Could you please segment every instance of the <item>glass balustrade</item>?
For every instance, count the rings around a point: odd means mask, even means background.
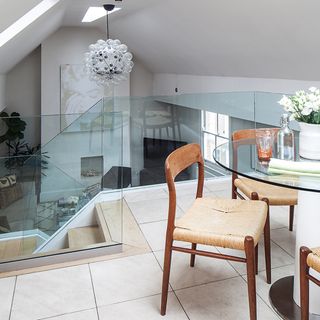
[[[215,164],[212,155],[213,150],[230,139],[234,130],[278,125],[279,119],[283,112],[281,107],[277,102],[283,95],[260,92],[233,92],[229,93],[186,94],[171,96],[145,97],[116,97],[102,99],[86,112],[82,114],[54,115],[35,117],[20,117],[27,125],[20,143],[30,140],[42,147],[19,146],[16,139],[9,153],[8,146],[4,143],[0,144],[0,175],[3,179],[0,186],[0,263],[40,255],[49,255],[54,252],[88,250],[98,247],[107,247],[123,243],[123,209],[126,205],[123,199],[124,188],[143,187],[165,183],[164,164],[166,158],[174,149],[189,143],[199,143],[203,149],[207,178],[229,174]],[[180,174],[176,180],[183,181],[196,179],[196,169],[192,168]],[[87,243],[83,239],[89,239]]]
[[[114,246],[122,243],[122,184],[122,172],[113,173],[113,168],[122,168],[122,148],[123,144],[122,127],[123,118],[121,113],[109,112],[104,112],[104,108],[111,102],[101,100],[85,114],[68,116],[72,121],[63,127],[59,126],[62,122],[60,117],[55,116],[41,117],[42,132],[50,129],[45,138],[50,140],[37,150],[28,151],[21,140],[20,151],[0,157],[0,233],[0,263],[38,256],[102,247]],[[28,126],[36,119],[19,117]],[[103,203],[103,208],[96,208],[92,202]],[[110,210],[113,218],[105,217],[106,211],[110,217]],[[17,144],[18,138],[10,143]],[[49,126],[49,118],[54,121]]]

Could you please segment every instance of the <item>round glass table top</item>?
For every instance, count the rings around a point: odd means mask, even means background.
[[[286,187],[299,190],[316,192],[320,192],[320,171],[319,173],[319,177],[295,174],[277,174],[269,172],[269,162],[265,161],[260,161],[258,158],[256,143],[254,139],[250,139],[246,140],[238,140],[233,142],[231,141],[216,147],[213,152],[213,158],[221,167],[238,175],[262,182],[282,187]],[[295,144],[295,162],[304,162],[309,163],[310,161],[315,162],[320,164],[320,161],[316,161],[300,158],[298,152],[299,148],[298,144],[298,140],[296,137]],[[272,157],[278,159],[276,150],[277,150],[276,146],[273,146]]]

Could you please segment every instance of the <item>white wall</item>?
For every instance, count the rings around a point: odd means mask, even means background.
[[[134,57],[134,66],[130,76],[130,90],[131,96],[140,97],[144,97],[151,96],[153,93],[153,76],[152,72],[150,72],[140,60]]]
[[[40,142],[40,117],[33,117],[40,115],[41,109],[41,49],[38,47],[11,70],[7,73],[6,88],[6,110],[9,114],[13,112],[18,112],[27,123],[24,140],[32,146],[37,146]]]
[[[43,145],[60,132],[60,66],[66,64],[84,64],[84,56],[87,51],[90,44],[94,43],[99,39],[105,38],[105,34],[94,28],[65,27],[60,29],[48,38],[42,43],[41,72],[42,76],[41,83],[42,88],[41,111],[42,115],[52,115],[43,118],[42,123],[41,141]],[[76,175],[80,175],[80,160],[79,155],[84,153],[89,144],[84,138],[80,142],[76,140],[76,133],[66,133],[74,142],[79,150],[73,154],[78,156],[78,161],[72,169]],[[126,81],[122,81],[119,85],[114,87],[114,97],[130,96],[130,78]],[[123,103],[121,99],[115,99],[114,111],[120,110],[128,113],[131,108],[127,100]],[[61,153],[54,152],[56,157],[53,162],[62,163],[65,158],[65,154],[60,150],[65,150],[61,144],[58,146]],[[123,162],[126,166],[130,164],[130,148],[125,147],[126,151],[123,156]],[[129,124],[127,123],[123,130],[124,137],[128,137],[129,133]],[[110,158],[114,154],[109,154],[106,160],[110,160]],[[87,136],[80,133],[78,138]],[[62,164],[61,169],[69,168]],[[124,138],[125,143],[130,140]],[[51,149],[49,152],[54,153]]]
[[[105,38],[105,34],[94,28],[63,27],[45,40],[42,44],[42,115],[60,114],[60,66],[64,64],[82,64],[84,61],[84,55],[88,50],[89,45],[96,42],[98,39]],[[128,82],[122,82],[115,90],[115,95],[120,96],[129,95]]]
[[[0,74],[0,111],[2,111],[6,106],[5,92],[6,80],[6,75],[2,74]]]
[[[10,112],[17,112],[24,116],[28,116],[39,115],[41,111],[41,48],[39,47],[35,50],[7,73],[6,94],[6,100],[7,110]]]
[[[90,44],[95,43],[98,39],[105,38],[105,34],[94,28],[68,27],[63,27],[49,37],[42,43],[41,72],[41,90],[42,94],[41,101],[41,115],[60,115],[60,66],[64,64],[84,64],[84,56],[87,51]],[[42,143],[46,143],[60,131],[60,120],[59,116],[52,116],[45,119],[47,125],[42,125]],[[116,86],[114,92],[115,96],[130,96],[130,80],[120,82],[120,85]]]
[[[41,85],[42,89],[41,110],[42,115],[56,115],[60,114],[60,66],[64,64],[79,64],[83,63],[84,55],[89,45],[93,41],[102,37],[102,35],[98,30],[89,28],[84,29],[78,28],[60,28],[59,30],[49,37],[42,43],[41,74]]]
[[[312,86],[320,87],[320,81],[303,81],[297,80],[277,79],[255,78],[227,77],[205,76],[173,74],[164,74],[158,73],[153,76],[154,80],[153,85],[153,95],[170,95],[188,93],[200,93],[219,92],[242,91],[259,91],[279,93],[291,93],[297,90],[303,89],[307,89]],[[176,86],[178,89],[178,93],[175,93]]]

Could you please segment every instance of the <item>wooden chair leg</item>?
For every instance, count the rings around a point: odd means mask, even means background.
[[[261,200],[266,202],[268,207],[267,216],[264,229],[264,237],[265,255],[266,273],[267,283],[270,284],[271,284],[271,253],[270,234],[270,208],[268,199],[264,198]]]
[[[235,173],[233,173],[232,175],[232,179],[231,194],[232,192],[231,197],[233,199],[237,199],[237,188],[234,183],[234,182],[236,178],[237,177]]]
[[[247,272],[247,278],[248,292],[249,302],[250,316],[250,320],[256,320],[257,318],[256,301],[256,290],[255,273],[255,269],[254,254],[255,256],[254,242],[253,238],[251,236],[247,236],[245,239],[245,244],[244,242],[246,258]]]
[[[232,188],[232,199],[237,199],[237,195],[236,191],[237,189],[233,187]]]
[[[255,248],[255,272],[257,276],[258,273],[258,243]]]
[[[190,263],[190,267],[194,267],[195,263],[195,254],[191,254]],[[192,243],[192,250],[196,250],[197,246],[197,245],[196,243]]]
[[[293,227],[294,215],[294,206],[290,206],[289,219],[289,231],[293,231]]]
[[[163,317],[166,313],[167,301],[169,282],[170,272],[171,265],[172,249],[172,240],[167,240],[166,243],[165,253],[164,257],[163,276],[162,288],[161,307],[161,314]]]
[[[253,200],[259,200],[259,197],[258,193],[254,192],[252,192],[251,195],[250,199]]]
[[[311,250],[306,247],[301,247],[300,250],[300,295],[301,315],[301,319],[304,320],[309,320],[309,281],[307,277],[309,273],[309,268],[307,264],[307,257],[310,252],[311,254]]]

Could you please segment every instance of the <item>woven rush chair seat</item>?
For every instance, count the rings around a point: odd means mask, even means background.
[[[188,242],[221,247],[226,247],[232,249],[244,250],[244,241],[246,236],[251,236],[254,240],[254,245],[256,246],[263,232],[267,216],[268,207],[266,203],[261,201],[250,201],[223,199],[206,198],[197,198],[191,208],[181,218],[176,221],[172,239]]]
[[[315,270],[320,273],[320,247],[318,247],[310,250],[312,251],[307,257],[307,265],[311,268]]]
[[[267,197],[269,201],[269,205],[280,206],[286,206],[284,205],[292,206],[297,204],[298,191],[292,189],[279,187],[269,184],[259,182],[251,179],[245,178],[238,178],[234,180],[234,185],[248,197],[250,198],[253,193],[257,193],[260,200]]]

